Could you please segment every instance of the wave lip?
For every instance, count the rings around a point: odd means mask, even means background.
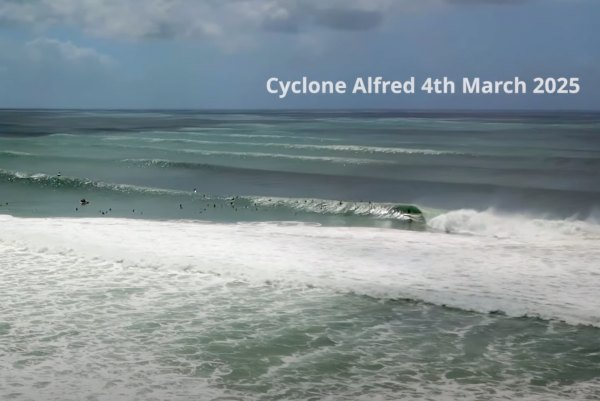
[[[203,170],[206,169],[234,169],[236,168],[214,165],[206,163],[189,162],[181,161],[173,161],[166,159],[161,159],[157,158],[153,159],[138,158],[136,159],[123,159],[119,161],[122,163],[129,164],[137,166],[146,167],[174,168],[183,168]]]
[[[4,151],[0,151],[0,156],[19,157],[24,156],[34,156],[34,154],[26,152],[9,150],[2,150]]]
[[[325,162],[348,165],[392,165],[397,164],[395,161],[374,159],[331,156],[320,156],[300,155],[280,153],[250,152],[234,151],[203,150],[201,149],[164,149],[159,147],[145,146],[115,145],[115,147],[126,149],[141,149],[159,151],[164,151],[187,154],[207,156],[233,156],[242,158],[273,159],[277,159],[301,161]]]
[[[392,210],[396,204],[392,203],[365,202],[332,200],[309,198],[292,198],[270,197],[248,197],[247,199],[260,206],[277,207],[287,208],[296,211],[307,213],[348,216],[362,216],[383,219],[395,219],[400,220],[413,221],[413,219],[404,213]]]
[[[142,137],[134,139],[143,140],[152,143],[180,143],[189,144],[212,145],[242,146],[255,147],[270,147],[290,149],[316,150],[335,151],[340,151],[362,153],[405,154],[438,155],[460,155],[465,153],[456,151],[414,148],[386,147],[382,147],[362,145],[330,145],[304,144],[269,142],[264,143],[260,142],[230,142],[173,138],[162,138]]]
[[[181,191],[139,186],[127,184],[106,183],[89,179],[68,177],[64,176],[53,176],[42,173],[36,173],[32,174],[18,171],[12,171],[0,169],[0,182],[21,183],[35,185],[44,188],[83,189],[91,189],[113,191],[125,193],[145,193],[178,195],[187,195],[188,192]]]

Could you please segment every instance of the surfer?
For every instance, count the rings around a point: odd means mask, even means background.
[[[88,205],[90,202],[84,198],[83,197],[80,201],[80,204],[83,206]]]

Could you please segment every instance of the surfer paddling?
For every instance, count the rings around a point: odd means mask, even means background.
[[[83,197],[80,201],[80,205],[83,206],[89,205],[90,203],[89,201],[84,198]]]

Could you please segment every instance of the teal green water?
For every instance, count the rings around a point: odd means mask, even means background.
[[[600,399],[600,273],[600,240],[598,179],[600,118],[593,115],[476,116],[321,113],[61,112],[1,111],[0,140],[0,398],[19,400],[265,400],[530,399],[535,400]],[[411,222],[392,208],[398,203],[418,205],[425,213],[426,223]]]

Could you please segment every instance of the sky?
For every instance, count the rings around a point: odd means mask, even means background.
[[[391,109],[600,110],[600,0],[0,0],[0,107],[61,108],[308,109],[382,108]],[[578,94],[548,95],[437,95],[418,93],[411,95],[296,95],[282,99],[267,92],[266,83],[270,76],[292,81],[305,76],[315,80],[343,80],[353,84],[355,77],[380,76],[390,80],[405,80],[415,75],[418,84],[428,77],[449,77],[459,84],[463,77],[480,77],[485,80],[506,80],[518,76],[527,81],[531,92],[534,77],[578,77],[582,88]]]

